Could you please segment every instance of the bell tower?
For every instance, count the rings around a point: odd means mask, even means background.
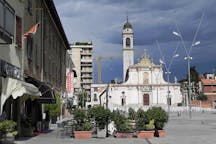
[[[123,31],[122,35],[123,39],[123,50],[122,48],[123,54],[123,81],[125,81],[125,78],[127,70],[130,65],[134,65],[134,56],[133,39],[133,31],[132,26],[129,22],[128,20],[128,16],[127,15],[127,20],[123,27]]]

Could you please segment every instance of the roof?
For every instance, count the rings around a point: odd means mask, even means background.
[[[129,23],[128,18],[127,16],[127,20],[123,27],[123,29],[129,28],[132,29],[132,25]]]
[[[210,79],[201,79],[202,84],[205,85],[216,85],[216,80]]]
[[[65,44],[68,50],[69,48],[70,50],[70,46],[65,33],[59,17],[54,4],[53,0],[44,0],[44,1],[46,4],[51,14],[58,29],[59,30]]]

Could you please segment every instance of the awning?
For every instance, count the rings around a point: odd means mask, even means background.
[[[37,97],[41,96],[41,93],[38,88],[31,84],[27,83],[26,82],[11,78],[3,78],[1,79],[0,80],[2,81],[2,85],[1,102],[1,110],[2,112],[2,108],[6,100],[11,96],[12,96],[14,100],[15,99],[18,97],[22,96],[24,94],[28,94],[34,96],[39,96]]]
[[[41,82],[31,77],[28,77],[24,80],[26,80],[26,82],[30,83],[37,87],[41,93],[41,98],[40,96],[37,100],[37,102],[42,103],[56,103],[56,100],[54,90],[47,84],[43,82]]]
[[[14,100],[15,99],[18,97],[23,95],[24,94],[28,94],[34,96],[41,96],[41,93],[38,89],[38,88],[31,84],[24,82],[20,81],[17,85],[17,86],[11,93],[11,94]]]

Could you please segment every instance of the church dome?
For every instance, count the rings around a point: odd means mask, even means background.
[[[132,29],[132,25],[128,22],[128,19],[127,21],[124,25],[123,29],[129,28]]]

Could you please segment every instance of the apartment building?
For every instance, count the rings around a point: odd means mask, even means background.
[[[11,119],[17,122],[18,128],[18,134],[23,134],[22,127],[23,129],[22,122],[27,117],[31,119],[31,124],[33,129],[38,130],[37,128],[38,122],[44,121],[42,105],[45,104],[56,103],[56,96],[62,96],[66,90],[66,52],[70,47],[59,17],[54,4],[53,0],[0,0],[0,46],[1,50],[0,55],[0,87],[1,103],[0,115],[6,119]]]
[[[77,75],[77,81],[75,85],[74,84],[76,94],[78,94],[81,89],[85,89],[85,90],[88,94],[88,102],[90,99],[91,85],[93,82],[93,44],[90,42],[84,43],[86,42],[77,42],[74,44],[70,45],[70,50],[72,53],[72,61],[74,62],[75,68]]]

